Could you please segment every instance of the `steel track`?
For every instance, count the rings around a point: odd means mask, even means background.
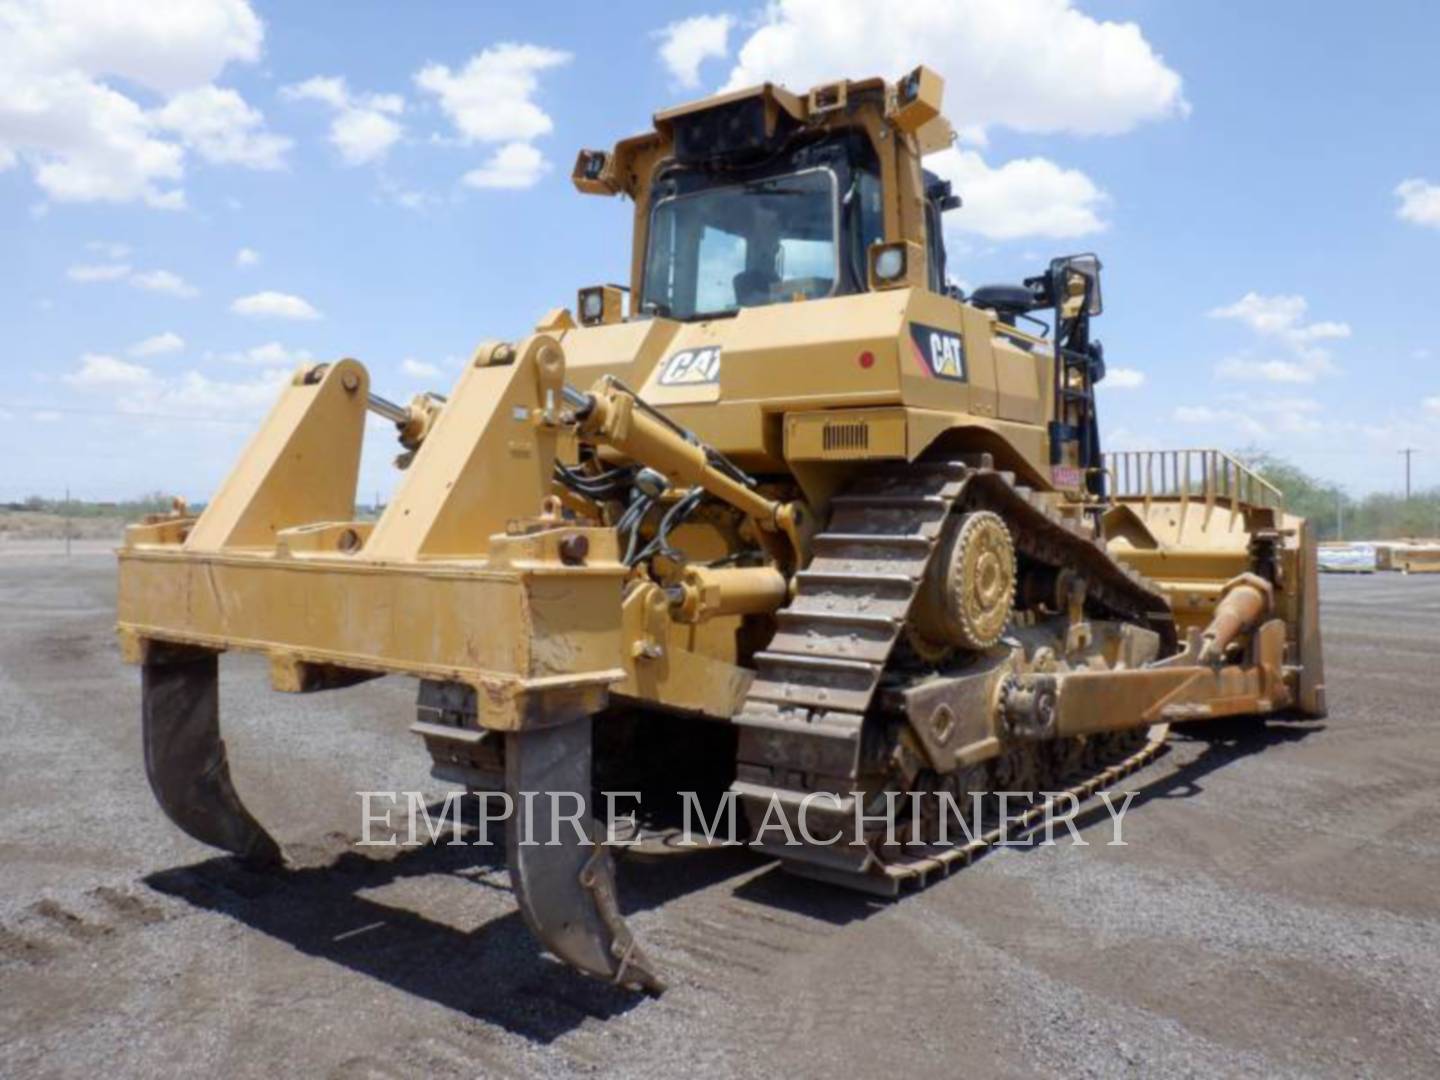
[[[754,829],[776,801],[793,825],[805,797],[822,792],[836,797],[824,807],[812,799],[805,815],[821,836],[854,822],[854,790],[863,786],[874,751],[875,725],[865,726],[883,680],[901,677],[894,666],[909,611],[939,551],[942,531],[951,513],[975,508],[996,511],[1009,523],[1018,552],[1045,566],[1074,569],[1087,583],[1088,604],[1110,616],[1156,629],[1167,646],[1175,641],[1168,603],[1155,586],[1110,557],[1088,523],[1061,516],[1046,499],[990,466],[988,459],[890,465],[870,469],[833,500],[829,528],[815,537],[812,563],[798,574],[795,596],[777,615],[778,630],[768,649],[756,656],[757,674],[737,721],[740,731],[735,791]],[[867,846],[809,844],[765,847],[795,872],[889,895],[964,863],[995,841],[978,838],[949,848],[909,848],[898,857],[882,859]],[[1066,790],[1080,798],[1147,762],[1163,743],[1163,731],[1140,750]],[[1044,808],[1041,804],[1011,821],[1004,834],[1028,827]]]

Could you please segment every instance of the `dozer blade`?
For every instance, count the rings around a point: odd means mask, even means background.
[[[142,671],[143,737],[146,771],[152,789],[164,813],[189,836],[237,855],[255,865],[276,865],[284,862],[282,849],[245,807],[232,784],[225,745],[219,733],[218,656],[212,651],[174,648],[153,644]]]
[[[515,807],[507,831],[507,853],[512,883],[522,914],[533,933],[556,957],[585,973],[657,995],[665,988],[622,918],[617,904],[613,860],[604,845],[604,830],[591,813],[592,720],[587,716],[580,720],[506,735],[506,787]],[[557,793],[575,793],[581,801],[581,817],[591,842],[583,843],[572,822],[559,819],[551,808]],[[561,813],[574,809],[575,797],[561,796]]]

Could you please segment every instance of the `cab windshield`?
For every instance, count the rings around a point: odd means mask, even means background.
[[[830,168],[814,169],[666,197],[657,202],[652,212],[641,311],[682,320],[731,314],[740,308],[828,296],[835,291],[839,274],[836,179]]]

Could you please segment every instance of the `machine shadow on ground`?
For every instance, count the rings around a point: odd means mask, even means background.
[[[1237,761],[1260,753],[1272,746],[1299,741],[1325,729],[1325,722],[1302,719],[1265,719],[1243,717],[1191,724],[1172,729],[1170,737],[1172,747],[1179,743],[1200,744],[1203,748],[1201,754],[1190,762],[1169,769],[1135,787],[1128,785],[1117,790],[1135,791],[1129,812],[1135,811],[1151,800],[1192,798],[1204,792],[1203,779],[1212,773]],[[1109,819],[1110,811],[1102,804],[1095,804],[1078,813],[1074,820],[1077,827],[1083,829]],[[1158,760],[1162,767],[1171,755],[1167,754]]]
[[[478,834],[467,822],[464,846],[441,841],[415,846],[356,848],[344,837],[331,836],[348,847],[322,861],[306,860],[303,845],[292,849],[292,863],[280,869],[253,869],[230,855],[156,872],[141,879],[150,888],[200,909],[220,913],[309,955],[330,961],[408,993],[503,1028],[537,1043],[547,1044],[591,1018],[608,1019],[629,1011],[645,1000],[645,995],[585,977],[544,954],[516,909],[469,930],[360,894],[407,879],[452,874],[476,888],[509,892],[502,835],[491,835],[492,846],[473,846]],[[635,863],[619,859],[619,894],[624,914],[646,910],[756,868],[755,857],[742,849],[722,849]]]
[[[157,872],[142,879],[150,888],[201,909],[221,913],[311,956],[324,959],[408,993],[500,1027],[538,1043],[547,1044],[590,1019],[607,1019],[626,1013],[644,1001],[644,995],[584,977],[544,954],[515,909],[470,930],[360,894],[407,879],[450,874],[474,886],[509,892],[502,835],[491,836],[492,846],[476,846],[476,824],[465,822],[465,846],[431,842],[416,846],[356,848],[344,837],[345,851],[309,860],[297,846],[298,860],[277,870],[255,870],[229,855]],[[755,872],[764,862],[744,847],[724,847],[695,853],[618,858],[619,894],[624,914],[648,910],[727,880],[738,878],[732,896],[839,926],[869,917],[891,903],[867,895],[796,878],[774,864]],[[1260,722],[1248,719],[1190,726],[1171,736],[1205,747],[1195,759],[1137,786],[1132,811],[1153,799],[1191,798],[1204,792],[1203,778],[1224,766],[1275,745],[1303,739],[1325,727],[1319,722]],[[1097,804],[1074,818],[1081,829],[1104,821],[1109,811]]]

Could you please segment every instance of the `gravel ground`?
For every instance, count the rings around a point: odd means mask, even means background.
[[[271,694],[261,664],[240,656],[223,664],[224,721],[240,788],[297,863],[282,875],[254,875],[179,834],[154,807],[140,765],[137,672],[120,664],[113,639],[113,562],[102,554],[50,557],[36,548],[0,559],[0,1076],[527,1075],[615,1072],[644,1076],[905,1072],[920,1076],[1435,1075],[1440,1053],[1440,841],[1424,816],[1440,776],[1435,632],[1440,628],[1440,577],[1325,578],[1323,585],[1331,716],[1326,722],[1231,725],[1177,736],[1162,759],[1123,783],[1138,793],[1125,822],[1126,847],[1112,847],[1104,808],[1086,814],[1088,846],[1003,851],[902,903],[883,904],[789,878],[746,852],[725,851],[621,867],[620,887],[630,920],[673,988],[655,1001],[580,979],[538,952],[514,909],[503,868],[485,848],[356,849],[360,789],[440,790],[408,725],[413,689],[401,679],[300,698]]]

